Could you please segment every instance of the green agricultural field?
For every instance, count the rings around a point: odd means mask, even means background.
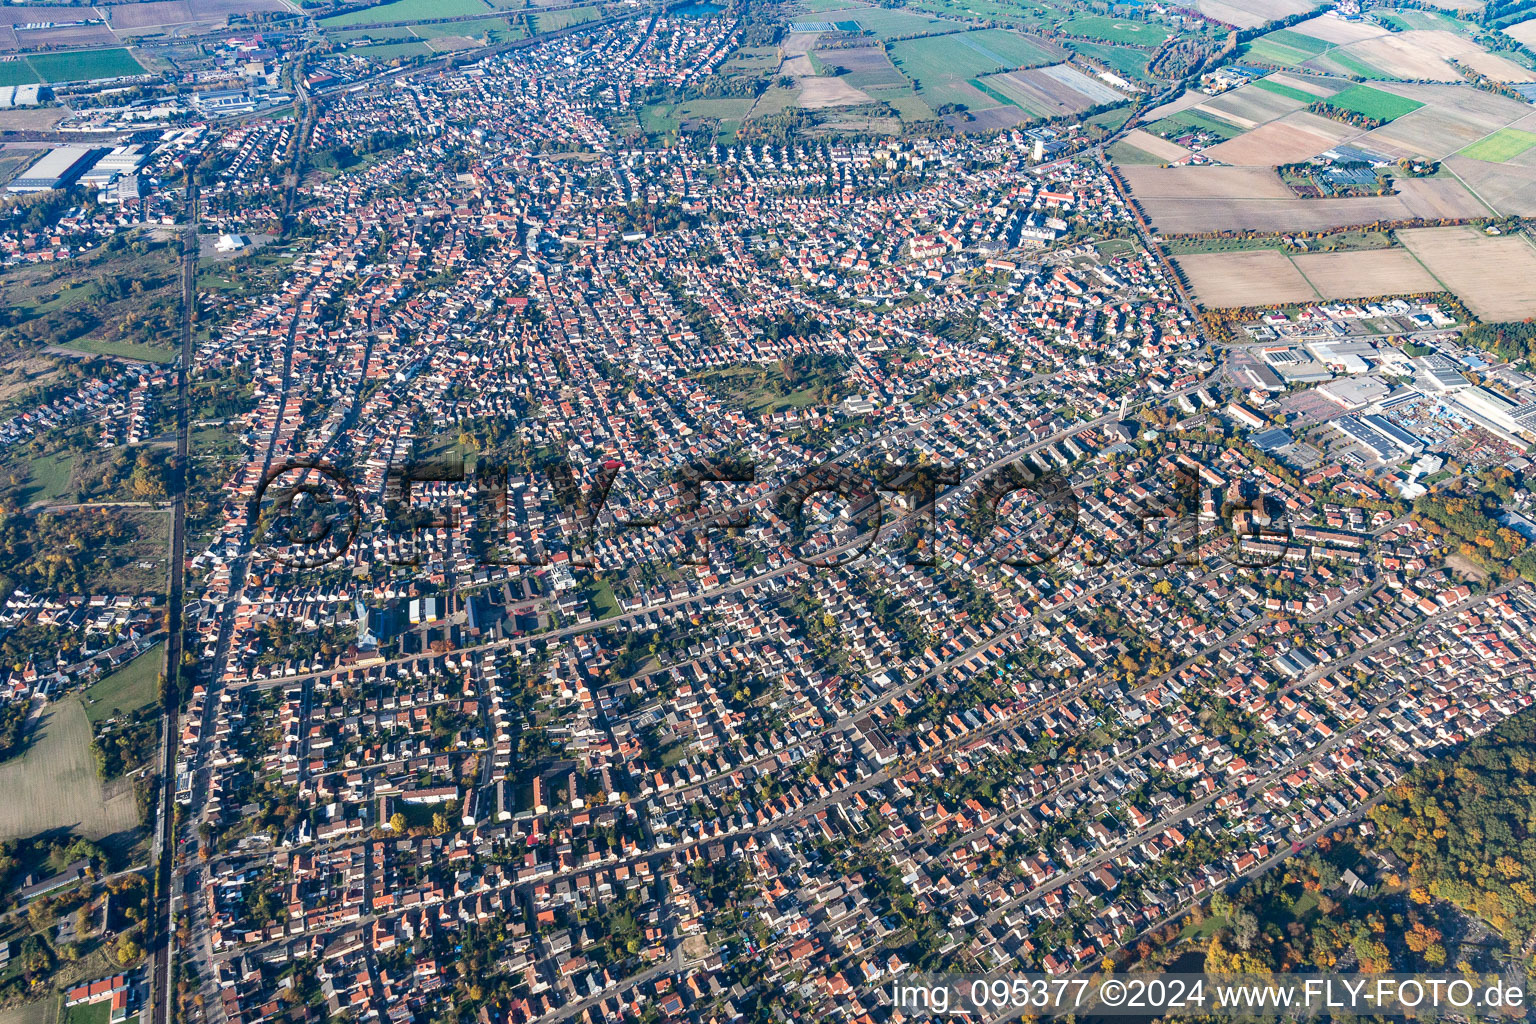
[[[1296,66],[1333,48],[1333,44],[1294,31],[1282,29],[1267,34],[1247,44],[1247,54],[1250,58],[1286,67]]]
[[[984,30],[941,36],[899,41],[890,46],[889,54],[893,62],[917,87],[925,102],[934,107],[947,103],[975,104],[977,93],[967,86],[968,81],[993,72],[1052,63],[1057,58],[1044,48],[1016,34],[1002,30]]]
[[[1270,93],[1306,103],[1314,102],[1318,97],[1302,90],[1265,78],[1253,83],[1254,87]]]
[[[464,22],[454,22],[411,26],[410,31],[423,40],[461,36],[486,40],[491,45],[523,38],[526,34],[520,26],[513,26],[504,18],[487,18]]]
[[[1503,163],[1521,154],[1536,145],[1536,134],[1515,128],[1505,128],[1459,151],[1459,155],[1476,160],[1493,163]]]
[[[1330,62],[1349,74],[1370,80],[1385,81],[1393,80],[1393,76],[1371,65],[1352,54],[1341,50],[1335,50],[1328,53],[1323,60]]]
[[[49,83],[87,80],[144,74],[145,70],[125,48],[101,50],[75,51],[32,55],[26,59],[41,78]]]
[[[417,38],[409,26],[402,26],[368,29],[332,30],[326,32],[325,37],[333,42],[350,43],[359,40],[365,40],[369,43],[378,44],[416,41]]]
[[[1148,81],[1148,65],[1150,56],[1147,52],[1130,48],[1103,44],[1087,43],[1075,40],[1065,43],[1069,48],[1104,65],[1114,72],[1131,80]]]
[[[0,61],[0,87],[35,84],[41,81],[36,72],[23,60]]]
[[[561,29],[601,18],[605,12],[598,5],[539,13],[534,16],[534,22],[537,32],[541,33],[557,31]]]
[[[87,716],[93,726],[119,713],[129,713],[145,706],[159,698],[159,682],[165,654],[164,648],[158,643],[84,691],[82,697]]]
[[[855,20],[864,29],[883,40],[898,36],[935,35],[958,32],[965,27],[961,24],[906,11],[877,8],[872,8],[848,13],[844,20]]]
[[[1119,45],[1158,46],[1168,38],[1169,32],[1165,27],[1155,23],[1132,21],[1103,17],[1085,17],[1072,19],[1059,25],[1060,30],[1068,34],[1086,36]]]
[[[1116,142],[1106,149],[1106,153],[1116,164],[1127,165],[1159,165],[1165,162],[1163,159],[1148,153],[1122,140]]]
[[[1189,109],[1171,115],[1147,126],[1146,130],[1151,134],[1167,138],[1175,136],[1192,129],[1203,129],[1224,140],[1234,138],[1243,132],[1242,128],[1197,110]]]
[[[1424,105],[1420,102],[1402,97],[1363,85],[1354,85],[1336,94],[1326,101],[1335,108],[1353,111],[1382,122],[1389,122]]]
[[[1027,103],[1018,98],[1005,94],[987,83],[981,79],[973,79],[968,83],[1001,105],[1010,105],[1025,109],[1034,114],[1040,114]]]
[[[1053,8],[1027,0],[911,0],[910,7],[952,18],[971,19],[984,19],[1009,25],[1028,28],[1044,27],[1055,22]]]
[[[396,0],[388,3],[322,19],[319,24],[325,28],[375,24],[406,23],[435,19],[490,13],[491,8],[481,0]]]
[[[1287,29],[1281,29],[1267,34],[1261,38],[1271,42],[1315,55],[1332,48],[1333,44],[1320,39]]]

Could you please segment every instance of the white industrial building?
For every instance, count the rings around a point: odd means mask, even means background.
[[[60,146],[51,151],[7,185],[8,192],[29,193],[46,191],[67,186],[72,183],[86,165],[94,150],[81,146]]]
[[[135,173],[147,157],[142,147],[134,144],[113,148],[99,158],[81,178],[81,183],[87,187],[98,189],[104,188],[122,175],[127,175]]]

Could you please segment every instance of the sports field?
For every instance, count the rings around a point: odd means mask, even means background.
[[[93,732],[79,700],[71,697],[46,706],[22,756],[0,766],[0,792],[6,795],[0,802],[0,839],[24,837],[54,828],[68,828],[95,840],[139,825],[131,781],[119,780],[104,786],[98,777],[90,748]]]
[[[27,59],[37,74],[49,83],[91,80],[143,74],[145,70],[124,47],[113,49],[78,51],[30,55]]]
[[[1382,122],[1389,122],[1423,106],[1421,102],[1392,94],[1365,85],[1354,85],[1339,92],[1326,101],[1333,107],[1353,111]]]
[[[1536,133],[1513,128],[1505,128],[1461,150],[1459,155],[1477,160],[1494,163],[1503,163],[1521,154],[1536,145]]]

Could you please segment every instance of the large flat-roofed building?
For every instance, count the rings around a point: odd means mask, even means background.
[[[1363,417],[1345,416],[1335,421],[1335,426],[1347,436],[1372,452],[1383,462],[1393,462],[1409,455],[1415,455],[1424,450],[1425,444],[1421,439],[1379,415],[1368,415]]]
[[[1523,445],[1536,436],[1536,403],[1520,403],[1480,386],[1463,389],[1444,399],[1454,412],[1458,413],[1512,442]]]
[[[80,146],[61,146],[52,150],[34,165],[25,171],[7,186],[8,191],[19,193],[42,192],[70,185],[86,165],[94,150]]]
[[[82,184],[94,188],[102,188],[121,175],[130,174],[136,171],[146,156],[141,146],[129,145],[114,148],[103,155],[94,164],[81,178]]]
[[[40,86],[36,84],[9,86],[0,87],[0,109],[37,106],[41,102],[40,91]]]

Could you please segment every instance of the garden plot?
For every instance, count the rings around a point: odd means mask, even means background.
[[[1398,238],[1440,281],[1456,293],[1474,313],[1484,320],[1517,320],[1536,315],[1536,290],[1529,286],[1536,277],[1536,249],[1524,236],[1510,235],[1495,237],[1469,227],[1450,227],[1398,231]]]

